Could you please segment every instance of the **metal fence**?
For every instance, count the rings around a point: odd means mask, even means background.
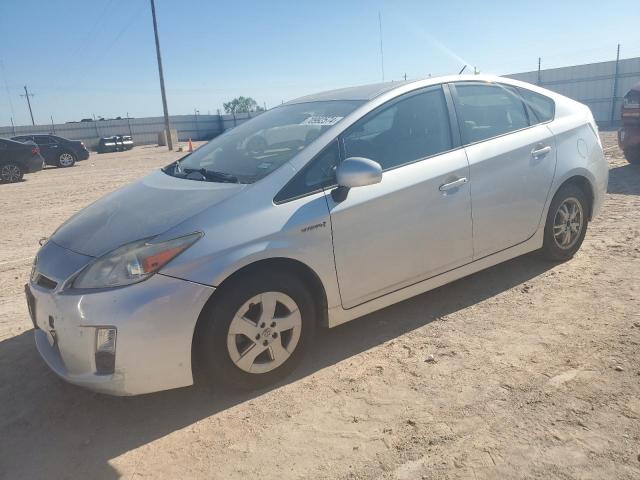
[[[131,135],[136,145],[149,144],[156,144],[158,140],[158,134],[164,130],[164,117],[146,117],[144,118],[126,118],[118,120],[102,120],[86,122],[77,122],[61,124],[48,124],[32,126],[16,126],[0,127],[0,137],[11,137],[16,135],[33,134],[55,134],[65,138],[82,141],[91,149],[96,147],[99,138],[116,135]],[[256,113],[244,113],[235,115],[178,115],[170,116],[170,128],[177,130],[179,141],[196,140],[208,140],[258,114]]]
[[[589,106],[598,124],[603,127],[613,127],[619,124],[622,101],[624,96],[634,84],[640,82],[640,57],[634,58],[542,70],[505,75],[506,77],[524,81],[541,86],[581,102]]]

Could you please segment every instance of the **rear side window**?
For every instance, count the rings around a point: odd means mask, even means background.
[[[551,99],[543,95],[525,89],[519,88],[519,92],[529,110],[531,123],[533,124],[551,121],[554,117],[555,104]]]
[[[466,144],[473,143],[525,128],[529,126],[529,122],[523,101],[514,90],[507,86],[496,84],[456,84],[456,110],[460,120],[463,139]]]
[[[426,158],[452,149],[452,141],[450,128],[449,115],[442,88],[438,87],[418,94],[411,94],[388,106],[384,106],[355,123],[344,135],[345,157],[364,157],[378,162],[385,170]]]
[[[306,165],[274,198],[274,203],[281,203],[286,201],[295,199],[320,190],[325,187],[335,184],[335,171],[340,159],[338,143],[336,140],[328,146]]]
[[[35,142],[39,145],[44,145],[57,143],[51,137],[47,136],[35,136]]]

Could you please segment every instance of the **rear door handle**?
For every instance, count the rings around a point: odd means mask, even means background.
[[[467,183],[468,181],[467,177],[462,177],[452,182],[441,185],[440,184],[439,190],[442,191],[447,191],[452,189],[457,188]]]
[[[532,158],[537,159],[546,155],[551,152],[551,146],[543,146],[545,147],[537,148],[537,147],[532,150],[531,153]]]

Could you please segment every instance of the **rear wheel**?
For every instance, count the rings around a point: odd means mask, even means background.
[[[624,149],[624,155],[627,160],[630,164],[640,164],[640,146],[635,146],[637,147],[631,147]]]
[[[585,237],[588,223],[589,202],[582,189],[573,184],[569,184],[564,186],[557,192],[552,201],[548,213],[545,227],[542,253],[548,259],[554,261],[561,261],[570,259],[579,249]]]
[[[5,183],[13,183],[21,181],[23,177],[24,173],[20,166],[14,163],[7,163],[0,166],[0,180]]]
[[[199,369],[198,376],[214,383],[244,389],[256,389],[272,383],[286,376],[297,366],[314,335],[316,323],[313,299],[304,283],[293,276],[282,273],[265,273],[255,272],[232,280],[217,293],[216,297],[203,311],[196,337],[196,352]]]
[[[69,152],[62,152],[58,157],[57,165],[62,168],[70,167],[74,165],[76,161],[75,155]]]

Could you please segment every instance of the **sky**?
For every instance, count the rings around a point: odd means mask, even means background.
[[[223,103],[239,95],[250,96],[269,108],[296,97],[317,91],[382,81],[395,80],[421,78],[431,75],[457,73],[465,63],[485,73],[503,74],[537,70],[538,57],[542,57],[542,69],[615,59],[616,44],[621,43],[621,58],[640,56],[640,33],[637,0],[440,1],[396,0],[251,1],[239,0],[155,0],[169,110],[170,114],[216,113]],[[149,0],[0,0],[0,126],[30,124],[23,88],[25,84],[34,95],[31,100],[36,123],[58,123],[92,117],[160,116],[162,108]],[[379,12],[382,20],[383,64],[380,49]]]

